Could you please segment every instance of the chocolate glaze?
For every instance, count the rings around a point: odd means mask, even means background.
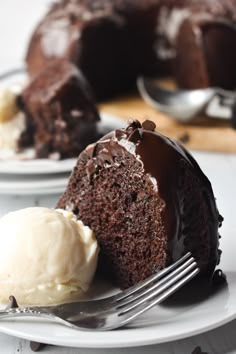
[[[89,146],[87,150],[82,153],[80,158],[88,160],[86,167],[88,176],[92,176],[98,166],[106,167],[111,165],[114,161],[114,156],[124,156],[129,152],[136,157],[138,161],[142,164],[144,173],[149,175],[154,188],[164,202],[165,206],[162,212],[163,219],[169,240],[169,258],[174,261],[181,257],[187,251],[185,246],[188,233],[181,232],[185,229],[182,200],[180,197],[180,184],[181,166],[184,162],[193,173],[199,179],[201,188],[208,208],[209,220],[209,229],[210,240],[205,242],[210,242],[210,252],[208,261],[199,260],[201,269],[207,268],[209,266],[208,262],[211,263],[210,269],[211,273],[219,261],[220,253],[218,250],[218,228],[221,224],[223,219],[218,212],[210,182],[201,170],[199,166],[192,156],[186,151],[184,147],[164,136],[154,132],[155,124],[149,121],[144,122],[142,125],[137,121],[130,120],[127,128],[115,131],[105,136],[95,144]],[[197,240],[190,241],[194,243],[200,242]],[[198,247],[197,244],[192,247]]]

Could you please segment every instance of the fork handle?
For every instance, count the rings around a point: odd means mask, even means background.
[[[0,319],[6,318],[21,317],[29,316],[32,317],[42,317],[50,319],[53,319],[55,316],[44,308],[40,308],[40,310],[36,307],[20,307],[16,308],[13,308],[5,310],[1,310],[0,313]]]

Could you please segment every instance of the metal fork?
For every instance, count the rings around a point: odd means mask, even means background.
[[[140,315],[163,301],[175,292],[191,279],[196,276],[199,270],[196,262],[189,252],[186,255],[165,269],[156,273],[143,282],[117,294],[103,299],[76,302],[59,305],[42,307],[21,307],[0,311],[0,319],[5,318],[9,318],[22,316],[41,317],[49,319],[63,324],[67,326],[81,330],[98,330],[100,331],[111,330],[125,325]]]

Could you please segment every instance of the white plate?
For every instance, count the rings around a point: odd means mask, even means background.
[[[19,181],[20,180],[12,181],[4,181],[0,180],[0,195],[15,196],[36,195],[43,195],[60,194],[65,191],[68,181],[69,175],[65,176],[52,179],[40,179],[31,181],[29,180],[23,181],[25,180]]]
[[[46,174],[61,173],[71,171],[74,166],[76,161],[75,157],[74,158],[56,161],[47,159],[27,160],[14,160],[0,161],[0,173],[3,174],[27,175],[30,174]]]
[[[10,321],[6,320],[0,322],[0,331],[12,335],[40,342],[71,347],[104,348],[138,346],[160,343],[187,337],[215,328],[236,318],[236,267],[235,258],[236,240],[235,236],[236,226],[233,207],[236,196],[236,189],[230,188],[234,186],[235,180],[230,164],[224,163],[225,157],[221,155],[197,153],[195,155],[203,168],[213,183],[215,194],[221,211],[225,218],[224,226],[220,232],[222,236],[221,242],[222,256],[220,267],[227,276],[228,286],[213,295],[209,298],[204,298],[201,302],[196,302],[191,305],[172,304],[172,306],[159,306],[151,310],[138,319],[130,326],[122,329],[108,332],[83,332],[67,328],[62,325],[51,323],[45,321],[19,320]]]
[[[26,318],[19,320],[2,320],[0,324],[0,331],[4,333],[39,342],[70,347],[101,348],[112,348],[119,347],[140,346],[166,342],[194,335],[217,327],[235,318],[236,312],[236,305],[235,301],[236,293],[236,266],[232,268],[233,262],[231,257],[231,262],[227,262],[227,258],[233,254],[227,254],[224,248],[224,256],[222,261],[228,281],[228,287],[217,293],[211,297],[193,305],[165,307],[158,306],[139,318],[131,326],[118,330],[105,332],[79,331],[72,329],[44,320],[30,320]],[[231,242],[232,250],[236,247],[234,234],[233,232],[226,235]]]
[[[1,181],[0,179],[0,190],[9,188],[18,189],[24,188],[25,189],[28,187],[33,189],[36,188],[44,188],[42,189],[49,188],[63,186],[68,182],[68,176],[66,177],[61,177],[50,179],[44,179],[34,180],[30,181],[22,179],[23,180],[10,181],[12,182],[6,181]]]
[[[22,175],[31,174],[44,174],[61,173],[71,171],[76,161],[75,157],[70,159],[60,160],[58,161],[46,159],[24,160],[0,160],[0,174],[24,174]],[[105,113],[101,113],[101,120],[98,124],[98,129],[101,134],[105,134],[110,131],[114,129],[122,128],[126,125],[125,121],[115,116]]]
[[[34,174],[24,175],[4,174],[0,175],[0,195],[7,195],[22,196],[26,194],[29,195],[33,195],[62,193],[65,189],[67,185],[70,174],[70,171],[62,174],[47,174],[43,175],[41,174],[38,175]]]
[[[1,189],[0,192],[0,196],[15,196],[19,197],[30,196],[43,196],[47,195],[49,196],[57,194],[60,195],[65,191],[66,185],[66,183],[64,186],[60,186],[45,188],[36,188],[38,189],[32,188],[23,188],[15,190],[16,189]]]

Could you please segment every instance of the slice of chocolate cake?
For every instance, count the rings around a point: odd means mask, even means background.
[[[146,278],[158,269],[162,269],[170,263],[178,259],[187,252],[191,251],[198,263],[203,274],[211,274],[219,261],[218,240],[218,228],[221,223],[222,219],[218,212],[210,183],[192,156],[179,144],[155,132],[155,124],[147,120],[142,125],[137,121],[131,121],[126,129],[114,131],[104,137],[96,143],[89,146],[80,155],[70,178],[66,191],[58,203],[57,207],[72,211],[86,224],[90,226],[94,231],[101,249],[101,263],[104,270],[109,270],[118,285],[122,288],[126,288]]]
[[[89,86],[83,76],[75,66],[64,60],[55,60],[49,64],[46,68],[35,77],[24,90],[22,94],[22,99],[23,109],[26,114],[26,129],[22,134],[19,141],[19,146],[23,148],[34,145],[36,152],[36,157],[41,158],[54,157],[52,158],[60,159],[77,156],[87,145],[97,140],[97,123],[100,118],[92,97]]]

